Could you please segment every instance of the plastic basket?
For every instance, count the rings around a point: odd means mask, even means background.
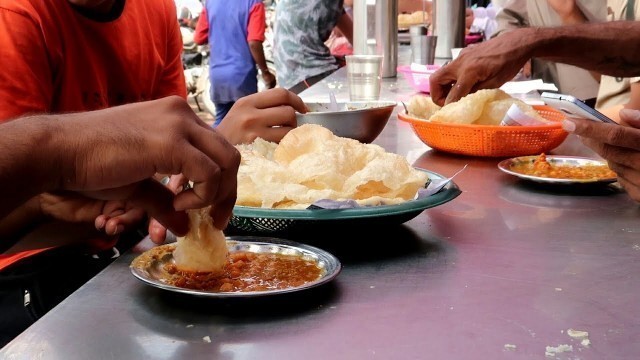
[[[562,129],[560,122],[566,117],[563,113],[549,106],[536,106],[532,106],[543,117],[556,123],[540,126],[500,126],[435,123],[409,116],[403,113],[398,114],[399,119],[411,124],[416,135],[427,145],[437,150],[463,155],[489,157],[509,157],[539,154],[550,150],[560,145],[569,134]]]
[[[412,70],[410,66],[400,66],[397,68],[398,72],[401,72],[409,84],[417,91],[428,93],[430,92],[430,85],[429,81],[430,75],[434,73],[434,72],[441,67],[438,65],[427,65],[427,71]]]

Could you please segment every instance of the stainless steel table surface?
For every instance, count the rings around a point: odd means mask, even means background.
[[[392,117],[376,143],[410,158],[418,166],[449,176],[468,163],[469,167],[455,179],[463,193],[451,202],[428,210],[404,225],[371,232],[361,228],[339,233],[311,234],[293,239],[322,247],[336,254],[345,266],[339,277],[329,285],[299,295],[243,301],[210,301],[174,295],[142,284],[131,275],[128,265],[139,250],[125,254],[0,351],[0,359],[328,359],[544,359],[546,346],[571,345],[574,351],[558,354],[556,358],[575,359],[637,359],[640,355],[640,213],[638,205],[614,187],[543,187],[525,183],[497,170],[498,159],[463,157],[434,152],[419,141],[409,126]],[[346,99],[345,72],[341,70],[302,94],[305,99],[326,98],[326,88],[336,89],[339,99]],[[382,99],[406,100],[413,94],[401,79],[385,79]],[[566,333],[570,328],[589,332],[590,346],[584,346]]]

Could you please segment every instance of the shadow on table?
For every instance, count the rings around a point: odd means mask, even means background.
[[[198,317],[205,315],[228,319],[234,322],[241,320],[267,321],[271,319],[281,319],[288,316],[297,316],[305,312],[313,310],[336,301],[340,294],[339,287],[334,281],[321,286],[297,292],[284,294],[241,298],[230,298],[200,297],[192,295],[172,292],[150,287],[142,287],[135,298],[142,303],[141,306],[155,313],[165,313],[168,308],[173,316],[188,317],[194,315]]]
[[[521,180],[517,179],[510,188],[537,194],[563,195],[574,196],[607,196],[624,193],[624,190],[616,183],[612,184],[602,183],[585,183],[563,184],[541,183],[530,181]]]
[[[243,234],[243,235],[282,238],[296,242],[311,245],[328,251],[337,257],[344,264],[369,263],[405,258],[411,256],[440,253],[445,251],[442,241],[426,234],[421,236],[405,225],[377,225],[375,219],[368,219],[368,223],[362,223],[357,226],[350,224],[343,226],[338,225],[326,226],[316,226],[304,232],[297,231],[292,233]],[[243,233],[233,233],[238,236]]]
[[[589,209],[593,206],[592,202],[594,198],[602,198],[600,206],[604,206],[607,208],[625,206],[630,199],[628,196],[624,196],[625,191],[616,183],[612,184],[601,183],[583,184],[573,184],[569,185],[561,184],[551,184],[539,183],[513,178],[505,174],[505,185],[501,188],[498,196],[506,201],[517,204],[539,207],[571,209]]]

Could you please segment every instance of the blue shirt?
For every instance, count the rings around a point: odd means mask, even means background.
[[[257,92],[257,69],[247,41],[249,17],[252,7],[263,0],[206,0],[206,6],[209,28],[210,60],[209,58],[210,79],[212,87],[211,95],[213,103],[224,103],[233,102],[244,96],[252,94]]]

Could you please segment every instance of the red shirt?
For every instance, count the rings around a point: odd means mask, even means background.
[[[96,21],[81,14],[66,0],[0,0],[0,86],[0,121],[30,113],[84,111],[176,95],[187,97],[181,60],[182,43],[174,3],[170,0],[127,0],[119,17],[110,21]]]
[[[0,0],[0,103],[0,121],[35,113],[57,113],[95,110],[130,103],[176,95],[186,98],[186,88],[181,60],[182,42],[174,2],[170,0],[126,0],[120,16],[109,21],[97,21],[82,15],[66,0]],[[23,258],[42,252],[47,249],[38,249],[9,255],[0,254],[0,270]]]

